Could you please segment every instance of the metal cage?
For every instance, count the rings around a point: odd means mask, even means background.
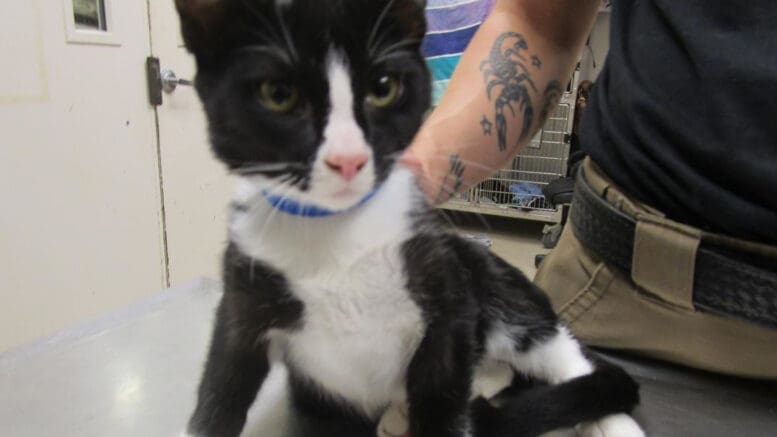
[[[557,223],[561,220],[561,212],[547,201],[542,193],[542,187],[554,180],[566,176],[570,146],[569,141],[572,129],[576,89],[576,74],[570,85],[570,89],[563,95],[559,105],[527,147],[507,166],[490,178],[467,191],[456,196],[440,207],[447,209]]]

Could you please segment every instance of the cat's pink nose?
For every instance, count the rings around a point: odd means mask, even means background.
[[[364,167],[368,163],[369,157],[367,154],[355,154],[339,155],[331,155],[325,158],[325,164],[334,171],[339,173],[341,177],[348,181],[352,180]]]

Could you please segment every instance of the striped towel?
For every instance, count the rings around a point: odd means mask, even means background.
[[[422,46],[422,50],[425,56],[433,78],[433,104],[436,105],[444,92],[464,50],[480,25],[493,7],[495,0],[428,0],[426,10],[428,25],[428,32]]]

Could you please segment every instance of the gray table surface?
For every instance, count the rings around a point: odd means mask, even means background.
[[[220,296],[218,281],[202,280],[181,288],[167,291],[153,298],[30,345],[0,355],[0,436],[27,437],[56,436],[166,437],[180,435],[194,405],[194,395],[209,337],[214,308]],[[642,385],[642,403],[635,415],[651,436],[777,436],[777,386],[773,383],[735,380],[630,358],[608,355],[635,376]],[[251,411],[244,436],[287,437],[286,424],[294,420],[287,411],[288,402],[283,368],[274,369]]]

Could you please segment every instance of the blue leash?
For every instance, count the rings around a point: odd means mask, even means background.
[[[312,204],[305,204],[283,196],[276,195],[272,195],[264,191],[262,193],[271,206],[285,213],[296,216],[316,218],[321,217],[327,217],[352,210],[368,202],[378,191],[374,190],[361,199],[356,205],[342,210],[332,210]]]

